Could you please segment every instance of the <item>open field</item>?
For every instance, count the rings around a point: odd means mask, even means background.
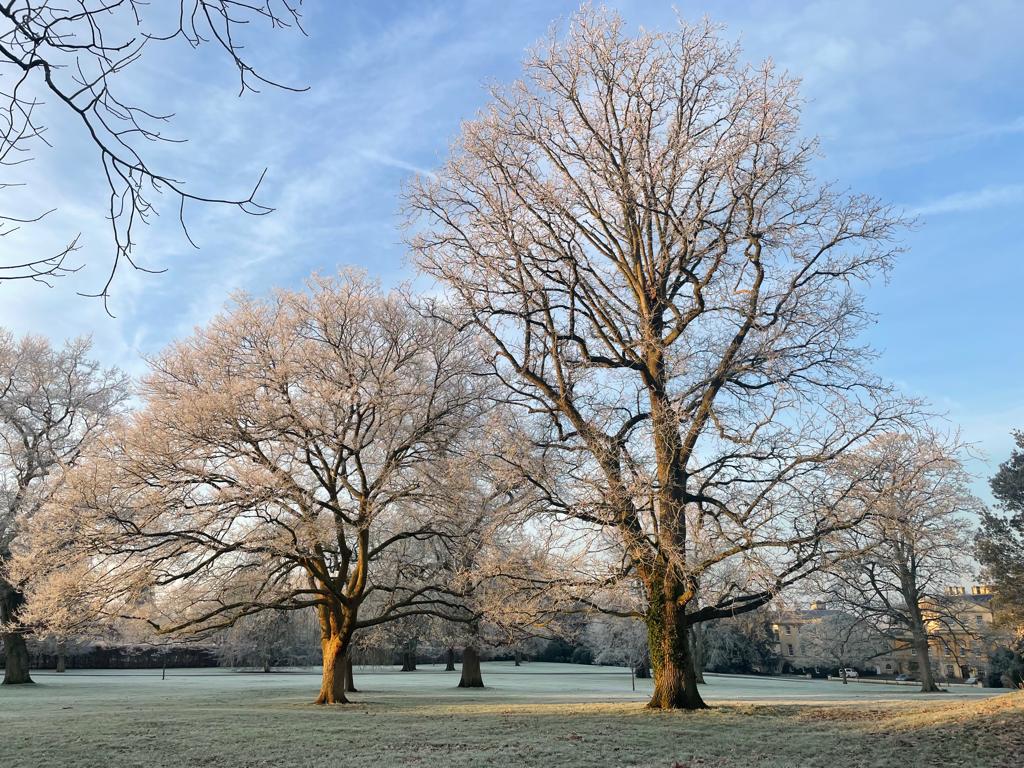
[[[647,712],[642,704],[650,682],[640,681],[634,694],[626,670],[534,663],[516,669],[509,663],[484,663],[485,690],[457,690],[457,675],[430,666],[413,673],[356,669],[356,704],[325,709],[310,704],[319,683],[315,672],[243,673],[220,670],[170,670],[165,681],[158,671],[35,673],[36,686],[0,689],[0,766],[13,768],[167,766],[269,767],[386,766],[683,766],[690,768],[717,766],[828,766],[1017,766],[1024,751],[1024,694],[954,686],[950,693],[923,697],[907,687],[713,675],[702,692],[714,708],[700,713]]]

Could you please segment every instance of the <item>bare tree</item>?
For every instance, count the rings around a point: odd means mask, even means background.
[[[186,235],[185,207],[190,202],[226,204],[257,216],[272,210],[254,201],[259,182],[248,195],[229,199],[210,192],[189,191],[184,181],[159,162],[152,143],[182,141],[165,133],[173,115],[129,100],[121,81],[152,47],[178,40],[196,48],[208,43],[222,49],[239,74],[240,94],[267,85],[287,88],[259,75],[245,55],[242,29],[259,20],[273,28],[300,27],[300,0],[174,0],[156,5],[138,0],[13,0],[0,3],[0,165],[8,169],[28,161],[40,147],[50,146],[43,117],[47,104],[57,108],[50,116],[61,113],[78,125],[95,149],[109,189],[109,215],[114,256],[108,278],[98,294],[106,300],[113,278],[121,261],[143,270],[133,251],[137,227],[157,213],[157,196],[169,196]],[[62,251],[48,255],[27,254],[0,259],[0,280],[31,279],[44,282],[76,270],[67,257],[80,246],[78,235]],[[0,216],[0,238],[53,212],[44,210],[20,217],[10,210]],[[0,182],[0,188],[9,190],[19,184]]]
[[[630,669],[632,690],[635,690],[636,673],[639,668],[648,666],[649,656],[646,628],[639,619],[628,617],[602,616],[588,624],[585,637],[587,645],[592,649],[594,660],[599,663],[625,666]]]
[[[64,593],[44,590],[33,596],[40,615],[54,614],[53,603],[72,600],[106,614],[138,614],[162,634],[203,634],[229,626],[242,617],[267,610],[316,609],[320,625],[324,675],[317,703],[345,703],[343,665],[354,631],[419,614],[464,617],[460,583],[447,552],[470,536],[476,517],[463,518],[446,494],[451,476],[467,471],[455,462],[482,410],[483,379],[474,375],[479,364],[472,337],[436,320],[420,316],[402,292],[385,293],[358,274],[335,279],[315,278],[306,292],[279,292],[267,302],[240,297],[232,310],[154,359],[141,387],[145,405],[118,434],[105,441],[105,453],[78,472],[45,523],[34,528],[32,557],[43,568],[50,553],[72,541],[90,564],[89,573]],[[75,521],[53,540],[54,523],[70,513]],[[153,606],[144,612],[133,610],[141,595]]]
[[[911,649],[915,656],[923,693],[936,691],[929,646],[942,643],[955,650],[960,639],[973,636],[973,629],[961,619],[963,603],[946,589],[970,577],[971,526],[967,516],[977,513],[982,506],[969,489],[970,478],[961,464],[962,446],[955,440],[946,440],[935,434],[912,435],[903,433],[881,436],[859,454],[847,456],[846,466],[860,477],[864,465],[874,466],[871,483],[862,483],[859,492],[873,511],[860,528],[840,534],[845,550],[864,553],[827,570],[825,584],[833,602],[887,640],[895,650]]]
[[[811,657],[820,666],[844,669],[848,667],[862,667],[870,660],[889,650],[889,643],[879,638],[878,634],[859,620],[857,616],[842,611],[825,609],[817,612],[821,615],[803,625],[800,633],[802,657]],[[842,678],[846,683],[845,673]]]
[[[547,502],[545,515],[577,537],[590,528],[592,549],[576,541],[593,583],[636,577],[644,584],[655,688],[650,707],[701,708],[688,637],[692,624],[753,609],[821,564],[829,533],[855,523],[843,501],[850,489],[825,469],[840,455],[905,418],[910,408],[865,368],[872,354],[855,339],[867,319],[856,285],[887,269],[896,251],[890,240],[904,223],[889,208],[868,197],[847,195],[815,182],[808,169],[816,144],[800,137],[797,84],[768,65],[748,67],[709,23],[629,37],[615,14],[585,9],[573,19],[566,40],[549,39],[528,57],[523,80],[491,92],[491,103],[477,119],[467,122],[437,177],[417,177],[406,194],[417,264],[444,285],[491,343],[493,367],[512,400],[536,418],[523,429],[539,454],[523,476]],[[727,562],[742,579],[695,603],[704,577]]]
[[[8,332],[0,330],[0,630],[4,641],[6,660],[4,684],[30,683],[25,636],[32,628],[21,619],[26,581],[34,575],[30,571],[15,579],[6,574],[6,565],[18,548],[23,532],[32,519],[65,480],[68,471],[78,463],[86,446],[106,428],[127,397],[127,378],[115,369],[106,369],[90,358],[90,340],[81,338],[54,349],[44,338],[28,336],[16,341]]]

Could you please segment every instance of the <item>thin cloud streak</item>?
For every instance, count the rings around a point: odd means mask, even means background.
[[[1010,205],[1024,202],[1024,184],[992,186],[973,191],[956,193],[942,197],[914,208],[910,211],[915,215],[926,216],[939,214],[962,213],[976,211],[1004,205]]]

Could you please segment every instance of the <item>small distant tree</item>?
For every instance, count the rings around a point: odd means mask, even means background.
[[[274,666],[310,664],[315,659],[311,643],[317,643],[318,633],[312,609],[308,611],[278,611],[270,610],[246,616],[213,637],[217,655],[221,663],[231,666],[257,667],[268,673]]]
[[[968,516],[980,512],[981,504],[969,489],[970,479],[961,462],[962,445],[933,434],[892,434],[877,438],[869,448],[847,458],[846,470],[870,478],[859,485],[860,500],[872,510],[862,526],[842,534],[843,548],[857,554],[829,570],[825,584],[831,603],[852,615],[861,625],[872,628],[897,649],[913,649],[923,692],[937,691],[930,654],[931,644],[956,642],[955,638],[973,635],[974,630],[961,620],[962,602],[947,593],[948,586],[959,584],[970,572],[970,527]]]
[[[609,664],[630,667],[634,691],[637,668],[649,666],[649,656],[647,632],[644,623],[639,619],[627,617],[600,616],[589,623],[585,636],[587,646],[591,649],[593,661],[599,664]]]
[[[355,273],[311,280],[307,291],[280,291],[264,302],[240,296],[229,312],[153,359],[142,385],[143,406],[83,465],[32,531],[33,546],[20,567],[48,571],[71,550],[89,565],[86,577],[62,590],[35,590],[33,614],[41,621],[69,602],[97,615],[135,615],[163,635],[200,635],[216,632],[257,613],[314,609],[319,619],[323,674],[318,703],[345,703],[343,667],[355,631],[420,614],[462,616],[461,589],[449,550],[463,545],[479,522],[479,516],[464,515],[447,492],[464,469],[452,464],[471,437],[485,404],[474,339],[448,323],[422,315],[402,291],[387,292]],[[148,598],[145,612],[137,608],[142,595]]]
[[[841,612],[836,612],[802,625],[800,634],[802,646],[802,655],[811,657],[822,667],[831,668],[864,667],[873,658],[888,649],[889,645],[874,632],[865,626],[854,616]]]
[[[704,669],[710,672],[735,673],[762,672],[772,668],[774,660],[773,641],[766,612],[762,609],[734,617],[711,622],[701,627],[701,641]]]
[[[995,615],[997,622],[1018,631],[1018,644],[1024,652],[1024,432],[1014,432],[1016,447],[1006,461],[1002,463],[990,482],[993,494],[999,504],[998,510],[981,509],[981,526],[976,538],[976,556],[985,570],[986,578],[993,586]]]
[[[25,637],[35,629],[32,619],[24,614],[26,592],[37,575],[30,568],[14,575],[9,570],[11,558],[26,547],[25,530],[62,485],[94,440],[108,428],[128,396],[128,381],[124,374],[113,368],[105,368],[90,357],[91,344],[83,337],[56,348],[43,338],[28,336],[19,340],[0,328],[0,630],[5,648],[4,684],[31,683]],[[52,564],[59,579],[63,554],[58,550]]]

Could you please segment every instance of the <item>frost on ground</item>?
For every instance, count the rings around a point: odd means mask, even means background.
[[[484,665],[485,690],[457,690],[458,674],[427,666],[414,673],[356,668],[356,704],[321,708],[310,704],[319,685],[315,671],[305,670],[266,674],[211,670],[171,670],[163,681],[159,671],[36,673],[37,686],[0,690],[0,766],[16,768],[166,766],[270,767],[399,766],[654,766],[669,768],[820,766],[1017,766],[1024,751],[1024,695],[956,686],[947,694],[920,695],[912,688],[873,684],[711,675],[702,691],[714,708],[698,713],[645,711],[642,704],[650,682],[639,680],[634,694],[627,670],[568,665],[492,663]]]

